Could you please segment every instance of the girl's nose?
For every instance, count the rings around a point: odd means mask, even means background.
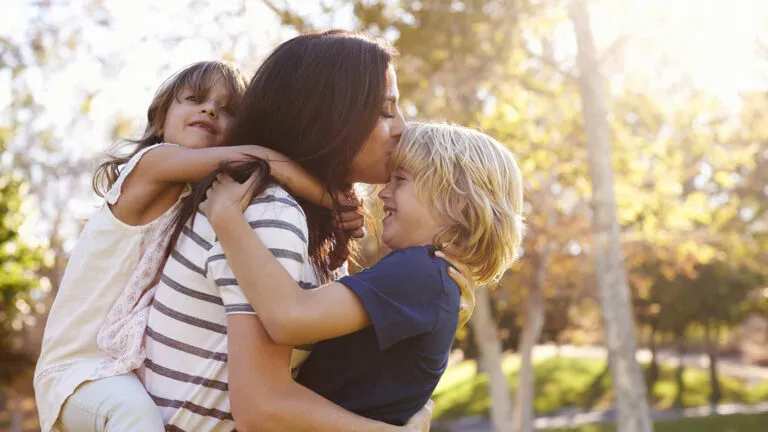
[[[207,115],[215,119],[218,115],[216,108],[213,104],[207,104],[202,107],[201,110],[202,113]]]

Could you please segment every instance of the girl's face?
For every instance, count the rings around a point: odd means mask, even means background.
[[[234,119],[234,112],[227,105],[230,95],[222,76],[208,92],[204,100],[194,93],[192,88],[184,88],[181,92],[172,102],[167,112],[161,132],[164,141],[190,148],[204,148],[222,145],[225,134]]]
[[[418,199],[415,192],[412,177],[408,172],[398,168],[393,172],[389,182],[379,194],[379,198],[382,200],[385,214],[383,221],[382,240],[390,249],[396,249],[415,246],[431,245],[434,238],[439,229],[445,226],[430,210],[423,201]]]
[[[393,67],[390,65],[386,74],[386,93],[379,120],[361,148],[355,156],[352,161],[347,181],[352,182],[361,182],[371,184],[379,184],[386,183],[389,177],[388,168],[391,154],[398,142],[405,127],[405,120],[398,106],[399,94],[396,75]]]

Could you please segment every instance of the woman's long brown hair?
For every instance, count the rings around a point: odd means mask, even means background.
[[[386,88],[386,71],[397,52],[385,41],[342,30],[300,35],[279,45],[257,70],[243,98],[242,105],[225,140],[226,145],[242,145],[255,144],[273,149],[295,161],[319,180],[330,191],[349,189],[348,175],[352,162],[379,120]],[[321,283],[327,282],[341,261],[337,258],[348,254],[350,244],[346,236],[334,229],[332,211],[296,198],[307,217],[308,233],[308,254]],[[193,217],[211,182],[211,177],[196,185],[191,197],[186,198],[182,211],[173,221],[172,236],[164,256],[169,257],[188,220]],[[270,171],[261,162],[251,159],[240,165],[246,173],[251,169],[259,169],[262,192]],[[161,267],[155,280],[159,280],[162,273]]]

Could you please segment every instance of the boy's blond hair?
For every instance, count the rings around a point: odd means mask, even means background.
[[[470,276],[478,285],[497,281],[515,260],[522,238],[523,224],[523,188],[521,171],[512,153],[496,140],[478,131],[452,124],[422,123],[409,123],[402,135],[400,143],[392,155],[392,167],[407,170],[413,177],[416,196],[427,204],[438,218],[449,221],[449,225],[439,231],[433,240],[433,246],[450,245],[450,254],[470,271]],[[474,307],[474,291],[462,290],[463,308],[460,319],[461,325],[469,318]]]

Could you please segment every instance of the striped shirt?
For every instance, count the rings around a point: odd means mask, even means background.
[[[198,212],[191,231],[187,225],[164,269],[149,317],[145,340],[147,357],[140,373],[146,388],[160,409],[168,430],[204,431],[233,430],[235,425],[231,413],[228,392],[227,337],[226,315],[231,314],[255,314],[237,282],[225,258],[223,250],[205,216]],[[265,245],[302,287],[317,286],[317,278],[308,256],[307,229],[306,217],[299,205],[285,190],[272,184],[260,195],[254,198],[245,212],[246,219]],[[308,356],[310,347],[294,350],[290,366],[296,368]]]

